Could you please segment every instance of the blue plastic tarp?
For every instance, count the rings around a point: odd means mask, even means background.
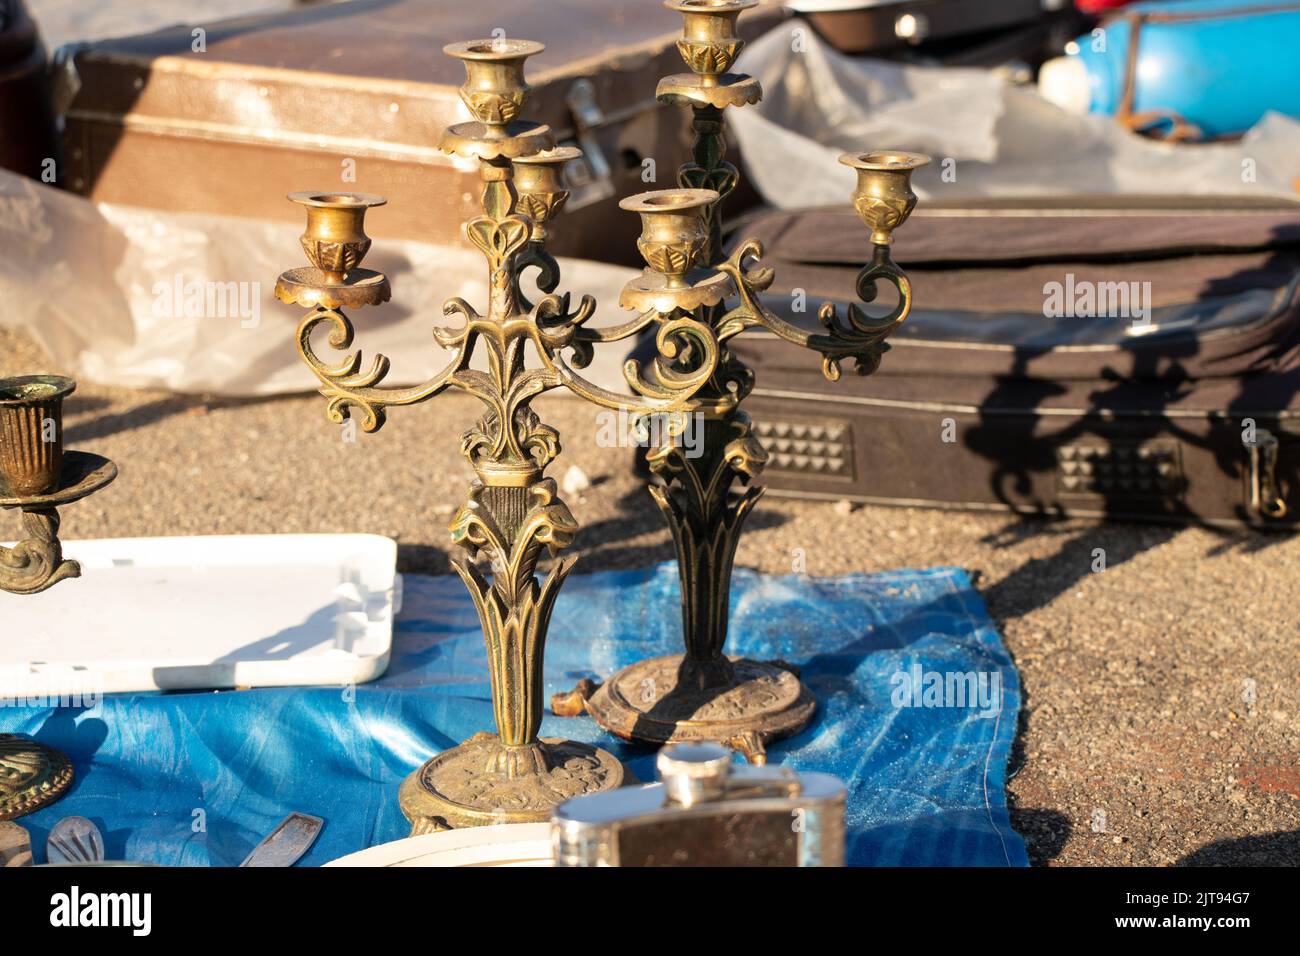
[[[68,754],[76,764],[76,788],[61,801],[19,821],[31,831],[38,862],[50,827],[67,814],[89,816],[104,832],[108,858],[190,866],[235,865],[291,810],[324,817],[327,825],[303,863],[310,866],[408,835],[396,798],[398,783],[429,756],[493,725],[485,650],[472,605],[459,578],[408,576],[390,666],[383,679],[354,688],[283,688],[220,692],[107,695],[87,709],[0,706],[0,732],[26,733]],[[1005,799],[1006,770],[1020,703],[1018,673],[964,570],[941,568],[828,578],[762,575],[738,568],[733,583],[730,654],[797,663],[819,702],[815,721],[803,733],[769,747],[770,763],[834,774],[848,782],[848,861],[854,865],[1028,865],[1023,842],[1010,825]],[[675,564],[570,577],[556,606],[546,652],[547,693],[569,689],[582,676],[600,677],[645,657],[681,651],[679,593]],[[586,719],[546,717],[541,734],[594,742],[618,755],[641,780],[654,780],[653,752],[622,743]]]

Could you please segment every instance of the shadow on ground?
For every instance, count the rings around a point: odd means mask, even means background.
[[[1176,866],[1300,866],[1300,831],[1283,831],[1232,839],[1215,841],[1179,859]]]

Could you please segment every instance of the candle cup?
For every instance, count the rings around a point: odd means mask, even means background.
[[[663,276],[669,289],[687,288],[686,276],[704,253],[708,244],[708,230],[703,217],[705,211],[718,201],[718,193],[712,190],[700,189],[665,189],[638,194],[620,201],[620,208],[638,213],[642,220],[642,233],[637,242],[637,248],[651,269]]]
[[[716,85],[720,76],[730,70],[745,42],[736,34],[737,19],[742,12],[758,5],[758,0],[664,0],[664,6],[684,15],[684,36],[676,42],[678,51],[689,68],[702,79],[703,85]]]
[[[872,232],[871,241],[878,246],[892,245],[892,232],[905,223],[916,205],[918,198],[911,188],[912,172],[930,163],[930,158],[922,154],[897,151],[879,151],[867,153],[842,155],[838,161],[857,170],[858,181],[853,194],[853,204],[860,218]]]
[[[33,375],[0,380],[0,491],[6,497],[29,497],[48,494],[58,489],[63,461],[62,403],[75,389],[75,382],[69,378],[47,375]]]
[[[464,62],[467,78],[460,90],[460,97],[476,120],[482,123],[489,135],[506,136],[506,127],[520,116],[531,89],[524,79],[524,64],[528,57],[541,53],[546,48],[542,43],[526,40],[501,38],[467,41],[445,45],[443,52]]]
[[[547,237],[546,224],[561,211],[569,196],[564,180],[564,168],[567,163],[582,156],[582,151],[575,147],[558,147],[514,159],[514,184],[518,195],[517,210],[528,217],[532,223],[531,239],[535,242],[544,242]]]
[[[367,208],[386,204],[387,200],[379,196],[355,193],[302,192],[288,195],[290,200],[305,207],[307,211],[307,227],[300,239],[301,246],[312,265],[322,273],[327,283],[333,285],[345,285],[348,274],[358,269],[371,245],[371,241],[364,231],[364,219]]]

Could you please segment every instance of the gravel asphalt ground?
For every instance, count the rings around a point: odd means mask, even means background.
[[[1013,819],[1037,865],[1300,864],[1300,626],[1296,614],[1300,537],[1132,525],[1026,520],[1015,517],[797,502],[768,497],[750,522],[737,562],[771,573],[789,573],[793,548],[805,549],[808,573],[819,575],[955,564],[970,569],[1021,671],[1026,702],[1008,787]],[[398,539],[403,572],[449,573],[446,523],[470,476],[455,439],[478,413],[475,400],[452,394],[429,406],[397,410],[381,434],[343,443],[318,396],[242,401],[103,388],[83,383],[68,406],[68,445],[119,460],[123,475],[110,489],[65,511],[65,537],[370,531]],[[594,483],[584,494],[567,498],[583,529],[573,549],[586,569],[638,566],[672,558],[669,535],[623,454],[596,447],[594,409],[572,399],[555,398],[537,405],[567,439],[563,463],[579,465]],[[0,330],[0,375],[47,370],[49,362],[27,338]],[[1107,570],[1092,571],[1095,548],[1106,549]]]

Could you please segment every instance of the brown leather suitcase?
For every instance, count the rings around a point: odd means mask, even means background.
[[[441,128],[464,117],[457,91],[464,79],[463,65],[441,53],[445,43],[494,35],[494,29],[543,42],[548,49],[528,62],[529,117],[552,125],[559,139],[582,146],[588,163],[574,175],[574,190],[551,246],[555,253],[634,264],[637,216],[617,210],[618,198],[653,187],[642,179],[643,159],[655,160],[658,186],[673,186],[676,168],[690,159],[687,120],[681,110],[655,101],[656,84],[663,75],[686,71],[674,44],[682,32],[681,17],[652,0],[497,0],[479,5],[456,0],[359,0],[204,25],[204,52],[197,52],[193,25],[103,42],[78,50],[63,80],[75,87],[66,116],[67,187],[93,199],[173,210],[296,220],[298,213],[283,196],[301,189],[343,188],[386,195],[391,203],[375,214],[373,234],[455,244],[463,242],[459,224],[478,208],[477,172],[457,165],[434,148]],[[740,19],[740,32],[750,40],[780,21],[781,7],[768,3]],[[355,180],[342,179],[346,160],[354,160]],[[743,208],[745,193],[732,200]]]
[[[757,387],[745,404],[773,458],[761,478],[774,492],[814,498],[1015,512],[1291,527],[1300,519],[1300,205],[1203,200],[1122,199],[945,207],[926,203],[897,235],[896,256],[915,283],[915,310],[895,335],[876,375],[826,382],[816,357],[768,335],[741,336],[732,349],[757,372]],[[760,238],[778,278],[766,302],[787,319],[814,325],[821,300],[853,301],[857,267],[868,258],[866,233],[850,210],[773,212],[737,225],[736,234]],[[1125,287],[1135,295],[1128,310],[1112,308]],[[797,289],[807,296],[806,310],[793,309]],[[1085,308],[1089,288],[1098,307]]]

